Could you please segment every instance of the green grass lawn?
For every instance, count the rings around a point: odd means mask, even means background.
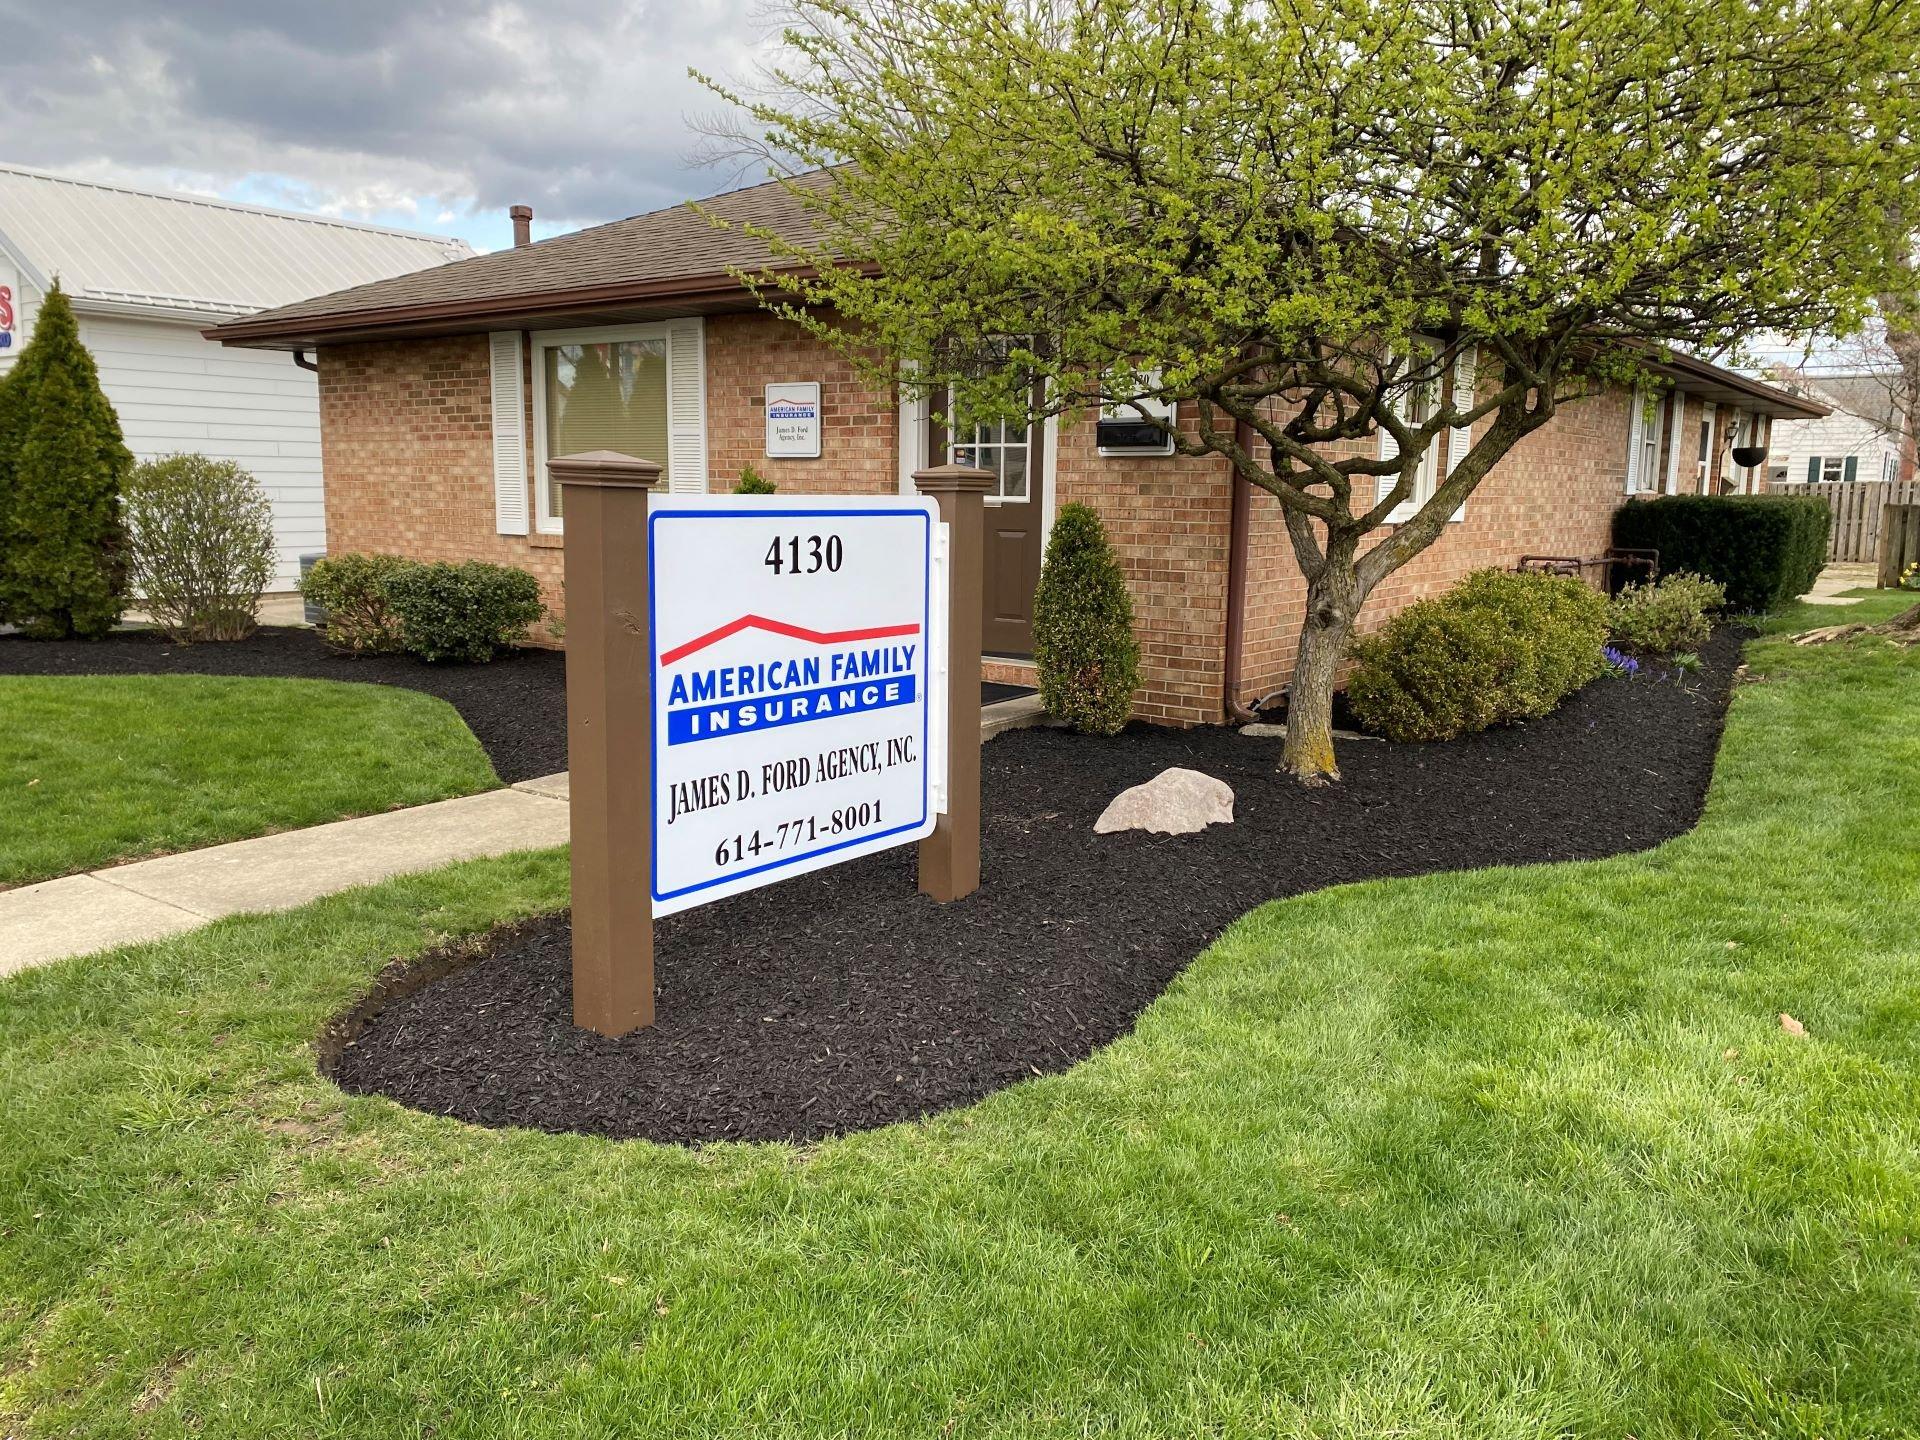
[[[495,788],[499,783],[482,749],[451,706],[433,697],[393,687],[306,680],[179,676],[0,678],[0,886],[10,886],[110,864]]]
[[[1262,907],[1196,961],[1130,1035],[1079,1066],[941,1117],[823,1144],[677,1148],[469,1128],[339,1092],[314,1075],[308,1041],[391,956],[565,901],[565,861],[557,852],[476,863],[0,982],[0,1434],[114,1436],[1360,1437],[1377,1436],[1893,1437],[1920,1432],[1920,651],[1797,648],[1757,644],[1701,828],[1651,853],[1601,862],[1362,884]]]

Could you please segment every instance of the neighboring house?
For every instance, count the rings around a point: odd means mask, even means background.
[[[201,329],[221,319],[469,257],[472,249],[458,240],[181,195],[74,180],[16,166],[0,165],[0,374],[6,371],[29,338],[41,299],[56,278],[70,299],[129,447],[139,459],[186,450],[237,461],[257,477],[273,504],[278,556],[275,589],[290,589],[298,580],[298,555],[326,548],[315,375],[287,356],[231,350],[202,338]]]
[[[565,526],[544,465],[556,454],[608,448],[660,461],[673,492],[729,491],[749,463],[787,492],[912,492],[912,471],[954,457],[993,469],[983,621],[992,680],[1030,677],[1032,601],[1048,527],[1061,503],[1083,501],[1101,513],[1129,578],[1142,650],[1141,716],[1174,723],[1215,722],[1233,705],[1282,686],[1291,672],[1305,593],[1274,497],[1235,486],[1224,458],[1101,450],[1091,418],[949,436],[936,429],[925,404],[903,404],[795,324],[765,312],[726,270],[770,263],[765,244],[680,206],[234,321],[208,332],[230,345],[316,351],[319,362],[330,548],[506,562],[532,571],[559,607]],[[1447,535],[1376,591],[1363,618],[1368,627],[1478,566],[1512,566],[1525,554],[1594,558],[1608,547],[1611,516],[1631,493],[1749,485],[1725,453],[1731,440],[1764,434],[1773,417],[1816,416],[1823,408],[1714,366],[1678,358],[1665,368],[1676,388],[1638,405],[1623,391],[1576,403],[1519,446],[1479,488]],[[768,388],[819,386],[819,458],[768,456]],[[783,189],[768,183],[715,198],[712,212],[778,229],[808,222]],[[1430,491],[1455,437],[1440,437],[1422,485]]]
[[[1785,422],[1778,427],[1768,465],[1769,480],[1776,483],[1898,481],[1907,440],[1898,399],[1900,382],[1896,374],[1872,373],[1811,377],[1783,371],[1774,378],[1781,387],[1829,406],[1831,413],[1820,418]]]

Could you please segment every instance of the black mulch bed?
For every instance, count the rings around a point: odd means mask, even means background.
[[[1279,743],[1212,729],[1176,731],[1136,726],[1108,741],[1037,729],[1004,735],[985,749],[984,885],[973,897],[945,907],[916,895],[911,847],[778,884],[659,922],[657,933],[658,1024],[615,1042],[575,1028],[570,1019],[568,919],[545,916],[387,975],[378,995],[338,1024],[325,1048],[328,1070],[343,1087],[477,1123],[683,1142],[822,1138],[964,1104],[1031,1075],[1065,1069],[1118,1035],[1226,924],[1265,900],[1363,878],[1603,856],[1647,847],[1691,828],[1705,799],[1741,637],[1724,633],[1704,651],[1705,669],[1686,683],[1606,680],[1586,688],[1548,719],[1443,745],[1344,744],[1342,785],[1310,790],[1274,772]],[[1114,794],[1176,764],[1224,778],[1236,791],[1236,823],[1189,837],[1091,834],[1091,824]]]
[[[503,782],[511,784],[567,770],[564,657],[560,652],[528,649],[504,654],[489,664],[429,666],[407,656],[354,657],[328,648],[314,630],[300,627],[264,627],[244,641],[182,647],[148,630],[119,630],[98,641],[47,642],[0,634],[0,675],[194,674],[322,679],[401,686],[433,695],[451,703],[474,734]],[[982,685],[983,705],[1034,693],[1024,687],[988,683]]]
[[[37,675],[188,674],[304,678],[392,685],[432,694],[450,703],[475,735],[503,782],[511,784],[567,769],[564,656],[557,651],[523,650],[503,655],[490,664],[429,666],[407,656],[354,657],[329,649],[314,630],[296,627],[265,627],[244,641],[178,646],[147,630],[117,631],[97,641],[47,642],[0,635],[0,674]]]

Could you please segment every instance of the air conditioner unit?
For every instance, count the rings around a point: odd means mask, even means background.
[[[1170,427],[1175,423],[1176,410],[1173,402],[1153,399],[1103,406],[1096,426],[1097,454],[1109,457],[1165,457],[1175,453],[1171,434],[1152,421],[1162,420]]]

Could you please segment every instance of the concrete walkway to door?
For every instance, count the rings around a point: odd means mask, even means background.
[[[1877,567],[1869,563],[1836,562],[1826,565],[1811,590],[1802,598],[1806,603],[1820,606],[1843,607],[1858,604],[1861,597],[1848,597],[1843,593],[1849,590],[1875,587],[1877,583]]]
[[[0,891],[0,977],[65,958],[182,933],[234,914],[288,909],[346,889],[466,860],[562,845],[569,839],[569,776],[561,773],[490,792],[175,854]],[[1037,697],[1029,694],[982,708],[982,738],[1046,721]]]

